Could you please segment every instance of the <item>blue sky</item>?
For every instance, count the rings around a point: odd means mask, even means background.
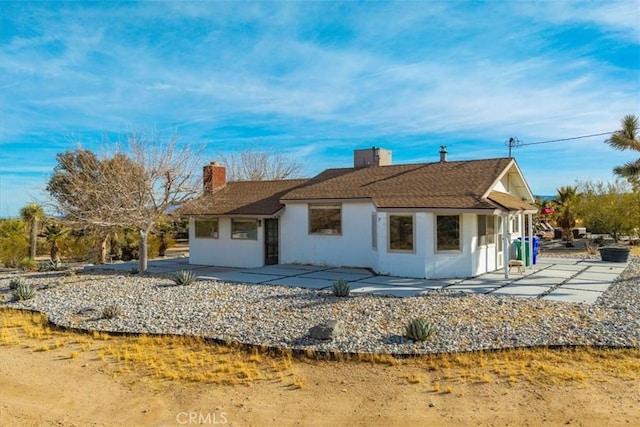
[[[183,141],[207,145],[203,161],[207,163],[228,152],[254,147],[296,155],[309,177],[328,167],[350,167],[353,149],[378,146],[392,150],[394,163],[437,161],[439,145],[447,145],[450,160],[507,156],[505,141],[514,136],[527,143],[614,131],[625,114],[640,114],[640,1],[628,1],[348,2],[1,2],[0,27],[0,216],[15,216],[23,204],[44,198],[42,190],[55,165],[55,154],[77,147],[77,141],[98,152],[104,135],[114,138],[132,131],[156,129],[168,135],[176,129]],[[598,137],[516,148],[513,153],[535,194],[554,194],[558,186],[574,184],[576,180],[611,180],[613,167],[635,158],[633,153],[614,151]]]

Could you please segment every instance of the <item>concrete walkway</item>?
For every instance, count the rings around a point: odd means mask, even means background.
[[[312,289],[329,289],[335,280],[342,279],[349,281],[352,293],[366,293],[407,297],[426,293],[433,290],[442,289],[472,293],[547,299],[568,302],[593,303],[627,267],[628,263],[611,263],[588,259],[546,258],[539,258],[533,269],[526,269],[524,273],[519,273],[513,268],[509,279],[504,279],[504,272],[494,272],[467,279],[447,279],[439,280],[417,279],[375,275],[367,269],[353,268],[340,268],[291,264],[283,264],[250,269],[215,267],[188,264],[188,259],[182,258],[155,260],[149,262],[148,271],[152,273],[170,273],[182,270],[191,270],[200,278],[239,283],[295,286]],[[137,266],[136,262],[85,267],[89,268],[127,271]]]

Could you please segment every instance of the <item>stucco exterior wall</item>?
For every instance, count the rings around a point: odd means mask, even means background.
[[[211,238],[195,238],[195,219],[191,218],[189,222],[189,264],[249,268],[264,266],[264,228],[260,223],[257,230],[257,240],[245,240],[231,239],[231,218],[227,217],[221,217],[218,224],[219,238],[215,239]]]
[[[375,259],[375,253],[372,242],[372,214],[375,210],[372,204],[367,202],[356,202],[352,203],[342,203],[341,219],[342,235],[309,234],[309,210],[307,203],[291,203],[287,205],[280,219],[280,263],[297,263],[336,266],[374,267]]]

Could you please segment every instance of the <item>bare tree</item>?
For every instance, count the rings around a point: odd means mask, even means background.
[[[260,150],[251,148],[237,153],[233,153],[227,156],[221,156],[221,162],[226,168],[227,179],[230,181],[248,181],[279,180],[299,178],[302,171],[303,165],[295,160],[293,156],[275,152],[271,150]]]
[[[77,149],[56,155],[58,163],[47,185],[47,189],[58,211],[69,220],[83,225],[107,229],[119,226],[138,229],[140,241],[139,254],[140,272],[147,271],[147,238],[161,217],[173,208],[198,194],[200,190],[200,163],[195,152],[187,145],[180,145],[175,134],[166,141],[162,140],[160,135],[153,133],[148,135],[132,133],[124,142],[107,145],[113,149],[100,157],[89,150]]]

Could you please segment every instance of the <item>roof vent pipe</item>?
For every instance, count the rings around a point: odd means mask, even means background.
[[[440,158],[440,162],[446,162],[447,160],[447,150],[446,146],[442,145],[440,151],[439,150]]]

